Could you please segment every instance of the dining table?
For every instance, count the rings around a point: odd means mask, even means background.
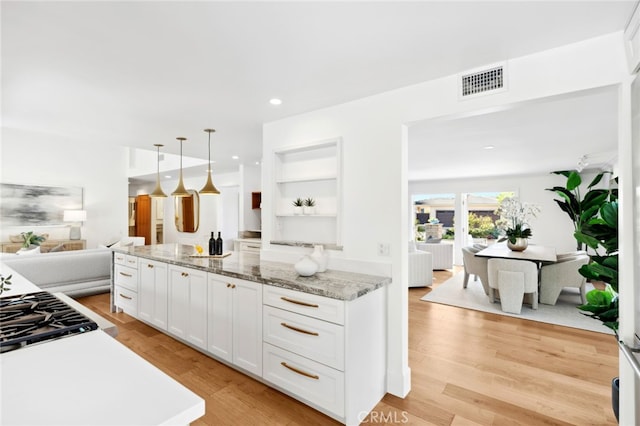
[[[508,248],[507,243],[496,243],[476,253],[474,256],[494,258],[501,258],[532,261],[539,264],[543,263],[553,263],[557,262],[557,258],[556,249],[553,247],[531,244],[523,251],[514,251]]]

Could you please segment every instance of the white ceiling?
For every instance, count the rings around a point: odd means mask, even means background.
[[[2,126],[63,135],[89,143],[112,144],[154,150],[153,143],[165,143],[164,152],[179,153],[178,135],[187,137],[184,155],[207,158],[206,126],[217,130],[212,139],[215,168],[222,171],[237,167],[238,162],[253,164],[261,158],[261,123],[305,112],[623,29],[638,0],[622,1],[542,1],[304,2],[151,2],[22,2],[2,1]],[[609,137],[614,116],[603,105],[611,105],[613,94],[601,93],[557,101],[551,107],[532,105],[481,117],[412,126],[410,147],[422,161],[410,162],[410,177],[429,178],[441,158],[455,154],[467,173],[481,173],[476,160],[499,160],[503,169],[507,153],[509,166],[522,171],[531,161],[530,155],[542,155],[560,163],[562,152],[551,156],[545,146],[559,146],[594,135]],[[479,152],[464,144],[482,145],[489,141],[497,147],[493,152]],[[585,109],[597,114],[602,120],[581,120],[578,113]],[[282,98],[283,104],[275,108],[267,102],[272,97]],[[455,152],[441,150],[454,140],[458,148]],[[535,142],[536,152],[523,151]],[[590,152],[591,138],[583,153]],[[568,152],[575,158],[575,147]]]

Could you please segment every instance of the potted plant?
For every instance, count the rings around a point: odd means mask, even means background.
[[[23,248],[28,250],[33,249],[40,245],[40,244],[46,240],[46,236],[34,234],[32,230],[28,232],[22,232],[21,234],[23,241]]]
[[[304,214],[314,214],[315,212],[315,204],[316,204],[314,199],[309,197],[304,200]]]
[[[594,189],[594,187],[600,183],[604,175],[611,172],[602,172],[596,175],[587,188],[586,194],[582,197],[580,190],[580,186],[582,183],[582,177],[578,171],[556,171],[551,173],[558,175],[566,176],[566,182],[564,187],[558,186],[545,189],[554,192],[562,198],[554,200],[558,205],[570,218],[574,226],[574,233],[580,233],[584,225],[597,215],[601,204],[609,198],[611,192],[617,192],[617,189]],[[585,245],[576,238],[577,244],[577,250],[585,250]]]
[[[502,200],[496,212],[501,218],[496,222],[497,227],[505,233],[505,237],[498,239],[499,243],[506,240],[508,248],[514,251],[525,251],[528,245],[528,240],[532,235],[532,231],[528,222],[540,213],[540,208],[536,205],[528,203],[521,203],[517,197],[507,197]]]
[[[615,332],[617,339],[618,321],[618,309],[619,303],[618,286],[618,204],[616,192],[612,191],[610,200],[604,201],[598,209],[597,216],[584,223],[580,231],[575,232],[574,236],[578,242],[587,246],[597,253],[590,256],[592,261],[578,270],[580,274],[593,282],[599,281],[605,284],[604,288],[597,288],[588,292],[586,296],[587,303],[578,307],[584,314],[600,321]],[[619,378],[615,377],[612,381],[612,407],[617,420],[619,415]]]
[[[299,215],[302,214],[304,203],[303,199],[299,198],[296,198],[293,202],[294,209],[294,213],[295,215]]]

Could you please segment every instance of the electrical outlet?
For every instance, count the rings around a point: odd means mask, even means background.
[[[381,256],[390,256],[390,244],[388,243],[378,243],[378,255]]]

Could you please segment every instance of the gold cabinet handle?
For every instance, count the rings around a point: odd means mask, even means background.
[[[314,332],[306,330],[293,326],[290,325],[284,322],[282,322],[281,325],[286,328],[293,330],[300,333],[316,336],[318,336],[320,335],[316,332]]]
[[[236,285],[235,284],[227,283],[227,288],[232,288],[232,289],[236,287]]]
[[[134,260],[129,260],[126,262],[131,263],[136,263],[136,261]]]
[[[245,247],[247,248],[256,249],[260,249],[261,247],[262,246],[257,246],[249,245]]]
[[[309,307],[318,308],[319,306],[320,305],[299,301],[282,296],[281,295],[281,299],[290,303],[292,303],[300,305]]]
[[[147,267],[150,268],[154,268],[154,265],[150,264],[147,264]]]
[[[128,300],[132,300],[132,297],[129,297],[124,295],[120,293],[119,296],[120,294],[120,298],[121,297]]]
[[[127,277],[132,277],[132,275],[131,274],[123,273],[125,272],[120,272],[120,275]]]
[[[227,283],[226,287],[229,288],[231,287],[231,284],[229,283]]]
[[[188,273],[184,272],[183,272],[180,274],[184,277],[188,277],[189,275]]]
[[[231,286],[232,290],[234,288],[236,288],[236,286],[237,285],[233,284]]]
[[[308,373],[294,367],[290,366],[285,362],[283,362],[285,361],[281,362],[281,365],[298,374],[317,380],[319,379],[319,376]]]

